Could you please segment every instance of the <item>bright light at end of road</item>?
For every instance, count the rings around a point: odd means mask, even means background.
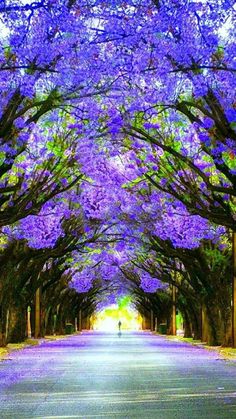
[[[102,331],[113,332],[118,330],[118,322],[121,321],[121,330],[128,330],[133,331],[142,329],[142,318],[138,312],[133,308],[131,306],[121,307],[117,305],[113,304],[94,314],[93,318],[91,320],[93,330],[98,330]]]

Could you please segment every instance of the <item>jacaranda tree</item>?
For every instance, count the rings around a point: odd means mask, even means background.
[[[150,305],[160,311],[160,300],[169,314],[169,291],[165,284],[177,286],[180,305],[190,330],[192,325],[198,335],[199,327],[197,317],[204,305],[210,323],[213,344],[225,338],[229,322],[230,292],[230,232],[235,232],[236,134],[235,73],[234,0],[189,1],[161,0],[154,1],[130,0],[125,1],[73,0],[6,1],[0,7],[0,80],[1,88],[0,111],[0,241],[1,247],[0,300],[2,315],[2,335],[6,334],[6,325],[9,321],[10,305],[14,307],[17,292],[25,307],[40,286],[47,295],[66,295],[64,314],[73,303],[77,309],[82,302],[81,295],[91,292],[91,305],[87,312],[96,306],[96,298],[105,283],[125,284],[122,289],[131,287],[141,309],[148,295]],[[197,301],[194,316],[189,306]],[[225,329],[219,338],[220,321]],[[45,274],[50,264],[50,276]],[[56,309],[52,303],[50,314]]]

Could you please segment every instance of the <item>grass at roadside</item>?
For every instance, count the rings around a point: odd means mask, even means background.
[[[231,360],[235,360],[236,362],[236,348],[217,346],[213,346],[207,345],[207,343],[200,340],[196,340],[192,338],[185,338],[181,336],[166,335],[162,335],[171,340],[184,342],[189,343],[189,344],[203,347],[207,350],[212,350],[218,352],[219,355],[224,359]]]
[[[220,350],[219,351],[222,356],[227,359],[235,360],[236,362],[236,348],[230,348],[220,347]]]
[[[0,361],[6,359],[11,352],[23,349],[30,346],[36,346],[46,341],[59,340],[67,337],[71,335],[47,335],[43,338],[35,339],[33,338],[29,338],[22,342],[18,343],[10,343],[5,347],[0,347]]]
[[[24,348],[29,346],[38,345],[39,343],[39,339],[27,339],[23,342],[17,343],[10,343],[5,347],[0,347],[0,361],[7,358],[9,354],[13,351],[20,350]]]
[[[0,346],[0,361],[5,358],[8,354],[9,353],[7,349],[5,348],[1,348]]]

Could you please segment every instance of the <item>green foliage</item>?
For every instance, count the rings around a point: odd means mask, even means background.
[[[130,304],[132,300],[131,296],[127,295],[119,298],[117,304],[118,302],[118,306],[120,310],[121,309],[125,308]]]

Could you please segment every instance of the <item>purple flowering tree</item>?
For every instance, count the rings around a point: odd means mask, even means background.
[[[233,36],[233,1],[189,2],[185,0],[149,1],[132,0],[109,2],[100,1],[52,0],[22,2],[17,0],[0,6],[1,37],[0,66],[1,97],[0,102],[0,188],[1,300],[5,324],[9,301],[14,306],[16,292],[22,291],[22,301],[29,301],[37,288],[43,284],[45,291],[45,304],[50,295],[68,295],[60,315],[62,319],[71,303],[77,309],[84,296],[91,293],[91,307],[96,307],[96,299],[104,284],[118,282],[133,287],[140,309],[148,295],[148,302],[160,313],[159,293],[167,313],[170,297],[161,283],[175,284],[187,320],[192,302],[197,301],[197,312],[202,303],[216,306],[215,312],[207,310],[212,327],[212,342],[218,342],[219,327],[216,311],[229,304],[229,281],[230,275],[228,229],[235,231],[235,122],[235,44]],[[217,285],[221,279],[226,293],[219,294]],[[159,262],[150,262],[152,251]],[[50,269],[44,268],[50,259]]]

